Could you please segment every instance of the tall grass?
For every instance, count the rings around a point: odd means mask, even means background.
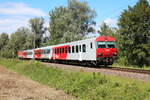
[[[117,67],[128,68],[139,69],[150,70],[150,66],[145,66],[141,67],[134,65],[129,65],[128,62],[125,57],[121,57],[116,61],[115,62],[113,65],[113,67]]]
[[[97,73],[78,72],[69,72],[61,69],[55,68],[50,68],[46,67],[39,62],[35,61],[23,61],[8,59],[0,59],[0,65],[5,66],[5,67],[14,71],[20,74],[30,78],[41,83],[57,89],[61,89],[65,91],[67,93],[84,100],[150,100],[150,84],[148,83],[133,80],[122,78],[107,76]]]

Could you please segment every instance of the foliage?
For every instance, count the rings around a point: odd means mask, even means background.
[[[34,37],[34,48],[36,48],[40,47],[42,42],[43,36],[44,32],[45,34],[46,28],[44,26],[44,20],[45,19],[36,17],[29,20],[29,21],[31,29],[32,33],[33,31]]]
[[[125,11],[121,14],[121,16],[119,20],[119,24],[118,24],[120,29],[121,35],[124,41],[122,43],[123,49],[127,58],[129,64],[132,64],[140,66],[149,65],[150,65],[150,8],[149,4],[147,0],[139,0],[139,1],[134,7],[130,7],[130,5],[127,10],[123,10]]]
[[[50,18],[49,26],[49,31],[51,35],[51,39],[50,44],[57,44],[63,42],[67,42],[76,40],[80,40],[81,39],[88,33],[89,29],[91,30],[90,26],[94,24],[93,19],[95,16],[95,11],[91,10],[89,6],[88,6],[86,2],[80,2],[77,0],[72,0],[70,3],[70,7],[63,7],[61,6],[52,10],[49,14]]]
[[[0,50],[6,45],[8,44],[9,38],[8,34],[6,33],[2,33],[0,36]]]
[[[108,26],[110,25],[107,25],[104,21],[101,26],[99,31],[100,35],[104,35],[109,36],[115,32]]]
[[[0,57],[5,57],[4,50],[5,52],[5,47],[6,49],[9,41],[9,37],[7,33],[2,33],[0,36]]]
[[[1,47],[0,52],[1,50],[0,54],[0,57],[9,58],[13,58],[17,56],[18,49],[19,50],[29,49],[33,48],[33,41],[32,43],[33,38],[32,38],[33,36],[28,28],[22,27],[18,29],[15,33],[11,34],[10,39],[9,39],[7,34],[1,34],[0,39],[0,45],[1,43],[4,44],[0,46]]]
[[[55,88],[64,90],[67,93],[84,100],[117,100],[149,100],[150,98],[150,87],[149,83],[142,82],[124,78],[120,77],[106,76],[99,73],[76,72],[71,72],[51,67],[47,67],[39,62],[35,61],[22,61],[10,59],[0,59],[0,65],[6,66],[7,68],[17,72],[43,84],[50,86]]]

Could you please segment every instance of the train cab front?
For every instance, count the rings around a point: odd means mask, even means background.
[[[97,61],[99,64],[103,64],[112,65],[114,61],[114,60],[118,58],[118,51],[116,47],[116,42],[115,38],[107,36],[100,36],[102,37],[98,37],[96,40],[96,53]]]

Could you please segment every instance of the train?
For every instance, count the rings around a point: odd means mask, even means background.
[[[19,50],[18,53],[18,58],[21,59],[27,59],[44,60],[42,61],[46,60],[51,62],[64,63],[74,63],[92,65],[97,65],[95,66],[103,65],[107,66],[108,65],[112,65],[113,63],[118,57],[119,56],[115,38],[110,36],[98,36],[100,37],[95,37],[71,42],[54,45],[43,47],[38,48],[34,49],[24,50]]]

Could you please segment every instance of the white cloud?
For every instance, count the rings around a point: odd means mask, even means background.
[[[0,14],[13,15],[21,15],[36,16],[45,16],[46,15],[42,10],[29,7],[25,4],[23,3],[4,3],[6,4],[1,4],[0,7]]]
[[[112,27],[116,27],[117,25],[117,19],[108,18],[103,21],[108,25]]]
[[[16,18],[12,18],[0,19],[0,33],[5,32],[10,33],[14,32],[20,27],[27,26],[28,22],[28,18],[20,18],[22,17],[18,18],[14,19]]]
[[[46,15],[42,10],[38,9],[32,8],[23,3],[3,3],[5,4],[0,4],[0,33],[4,32],[11,33],[15,32],[18,28],[25,26],[26,26],[27,28],[28,24],[29,19],[36,17],[41,17],[39,16],[46,17]]]

